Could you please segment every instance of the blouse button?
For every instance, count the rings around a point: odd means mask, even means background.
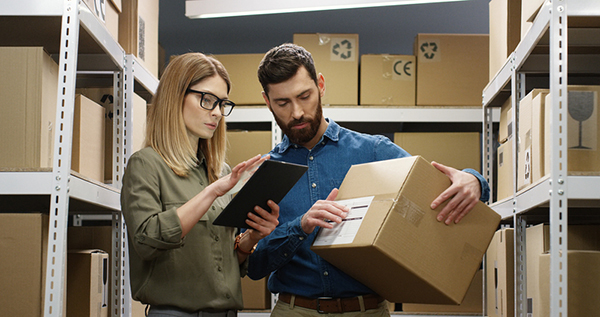
[[[215,206],[210,207],[213,209],[211,210],[215,210]]]

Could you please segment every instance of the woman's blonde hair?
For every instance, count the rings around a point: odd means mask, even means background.
[[[204,155],[206,162],[209,181],[214,182],[220,177],[224,166],[226,147],[226,124],[223,116],[212,138],[208,139],[199,138],[198,153],[194,152],[183,117],[183,102],[188,88],[207,78],[217,75],[224,79],[227,85],[227,92],[230,92],[231,84],[228,73],[222,64],[216,58],[199,53],[187,53],[173,58],[169,63],[161,78],[156,92],[152,99],[152,103],[148,116],[146,130],[146,146],[150,146],[160,154],[170,168],[179,176],[187,176],[190,170],[198,165],[200,153]]]

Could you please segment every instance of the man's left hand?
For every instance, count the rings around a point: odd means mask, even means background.
[[[453,222],[457,223],[470,212],[479,200],[481,193],[481,186],[478,179],[472,174],[455,169],[433,161],[431,164],[450,178],[452,184],[433,201],[430,207],[434,209],[446,201],[448,202],[437,216],[437,221],[443,221],[448,225]]]

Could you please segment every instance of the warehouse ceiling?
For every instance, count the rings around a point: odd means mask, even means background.
[[[311,12],[209,19],[190,19],[185,16],[185,0],[160,0],[159,39],[168,56],[193,51],[216,54],[264,53],[272,47],[285,42],[292,42],[294,33],[359,33],[359,54],[412,54],[412,44],[417,33],[466,33],[487,34],[489,29],[488,6],[489,0],[473,0],[458,2],[398,6],[390,7]]]

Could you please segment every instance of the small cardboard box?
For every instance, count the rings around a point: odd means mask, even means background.
[[[482,91],[489,81],[489,35],[485,34],[417,34],[414,45],[414,51],[417,61],[417,83],[416,106],[482,106]]]
[[[527,0],[491,0],[489,3],[489,28],[490,32],[489,49],[489,77],[490,81],[494,78],[496,74],[506,62],[509,55],[513,52],[520,41],[521,33],[520,29],[521,9],[521,1],[529,1]]]
[[[461,314],[459,313],[471,314],[476,313],[481,314],[483,311],[482,307],[483,303],[482,299],[483,293],[482,291],[483,287],[483,270],[478,270],[470,285],[466,295],[460,305],[446,305],[424,304],[418,304],[402,303],[402,311],[406,313],[410,312],[419,313],[449,314]]]
[[[599,107],[600,103],[600,86],[576,86],[568,85],[568,94],[567,142],[568,152],[568,171],[569,175],[600,175],[600,111]],[[547,94],[545,102],[545,115],[544,137],[545,141],[544,150],[545,154],[544,165],[545,174],[549,174],[551,171],[552,132],[556,130],[552,126],[551,118],[552,114],[552,105],[551,94]]]
[[[459,132],[453,133],[449,132],[437,133],[433,132],[429,133],[421,133],[403,132],[394,134],[394,143],[400,146],[413,155],[419,155],[429,161],[434,161],[461,170],[466,168],[470,168],[481,171],[481,145],[480,134],[477,132]]]
[[[266,105],[262,95],[263,90],[257,76],[257,68],[265,54],[222,54],[220,55],[214,55],[225,67],[230,77],[232,83],[232,87],[228,97],[232,101],[237,105]]]
[[[548,225],[540,224],[526,229],[527,270],[527,295],[531,302],[533,312],[540,312],[544,310],[540,301],[542,289],[540,287],[544,282],[542,278],[548,278],[547,272],[542,274],[541,269],[541,256],[550,251],[550,229]],[[567,236],[568,250],[591,251],[600,251],[600,227],[596,225],[568,225]],[[569,285],[571,281],[571,273],[575,274],[576,271],[572,271],[569,255],[568,262]],[[590,268],[585,274],[590,274],[590,278],[595,276]],[[547,315],[534,313],[534,316],[549,316]],[[581,316],[590,316],[595,314],[587,315],[579,315]],[[598,294],[593,292],[589,294]],[[550,268],[547,264],[545,267]]]
[[[257,281],[253,280],[246,276],[241,279],[244,309],[247,310],[262,310],[271,308],[271,294],[268,289],[267,284],[268,278],[266,277]]]
[[[511,138],[497,148],[497,158],[496,162],[497,166],[497,181],[496,188],[497,195],[496,202],[513,196],[514,186],[514,180],[515,174],[513,171],[513,138]]]
[[[486,253],[486,293],[487,317],[510,317],[514,316],[514,229],[510,228],[505,228],[497,231],[494,236]]]
[[[510,96],[501,107],[501,112],[499,124],[499,135],[498,139],[500,143],[505,143],[508,138],[512,137],[513,132],[512,115],[512,99]]]
[[[416,61],[415,56],[409,55],[381,55],[370,54],[361,56],[360,75],[360,105],[382,105],[415,106],[416,82]]]
[[[138,59],[151,74],[158,78],[158,73],[159,63],[158,59],[159,53],[158,28],[159,18],[159,0],[122,0],[122,11],[119,18],[119,34],[118,41],[127,54],[132,54],[138,57]]]
[[[272,144],[271,131],[230,131],[227,132],[228,145],[226,159],[226,163],[232,167],[259,154],[264,155],[268,153],[273,148]]]
[[[58,66],[42,47],[0,47],[0,96],[0,109],[3,113],[0,117],[0,166],[12,168],[29,168],[52,167],[58,84]]]
[[[517,189],[520,190],[540,179],[543,175],[541,175],[544,154],[540,145],[540,133],[542,133],[540,125],[540,117],[533,117],[534,109],[537,116],[541,115],[541,108],[543,105],[539,103],[549,91],[545,89],[534,89],[519,101],[518,123],[519,122],[518,136],[517,175]],[[534,176],[534,170],[538,173]],[[534,107],[534,97],[536,102]],[[534,121],[536,129],[534,131]]]
[[[85,2],[92,13],[105,25],[107,29],[114,39],[118,41],[119,33],[119,15],[121,12],[121,0],[112,0],[108,1],[102,0],[85,0]]]
[[[45,273],[48,238],[48,215],[36,213],[20,214],[0,213],[0,251],[3,255],[0,260],[0,304],[3,310],[2,314],[8,316],[42,316],[43,302],[45,291]]]
[[[584,251],[570,250],[567,257],[568,265],[567,271],[568,281],[567,292],[568,302],[567,307],[569,316],[596,316],[600,310],[600,302],[597,297],[600,291],[600,252],[596,251]],[[539,304],[532,311],[532,316],[550,316],[550,281],[551,277],[550,268],[550,254],[544,254],[539,256],[539,300]],[[532,302],[536,302],[536,298],[533,298]]]
[[[109,261],[108,254],[101,250],[71,250],[68,252],[67,265],[67,314],[71,316],[79,316],[102,317],[108,316],[108,306],[110,299],[110,295],[108,291],[109,279]]]
[[[353,165],[345,177],[336,199],[352,207],[351,213],[345,221],[331,229],[321,229],[311,248],[316,253],[391,302],[441,304],[458,304],[462,302],[474,276],[479,268],[484,254],[500,221],[500,216],[482,202],[478,202],[472,211],[458,224],[446,225],[435,218],[445,204],[434,210],[430,208],[431,202],[451,184],[449,178],[420,156],[415,156],[363,164]],[[410,285],[410,287],[397,287],[400,285]]]
[[[71,165],[71,169],[85,176],[100,182],[104,182],[104,173],[105,119],[105,108],[85,96],[78,94],[75,98],[73,133],[73,141]]]
[[[316,34],[293,34],[293,43],[302,46],[311,53],[315,64],[317,74],[322,73],[325,79],[325,85],[326,91],[322,101],[323,105],[358,105],[359,48],[358,43],[359,38],[358,34],[328,34],[318,33]]]

